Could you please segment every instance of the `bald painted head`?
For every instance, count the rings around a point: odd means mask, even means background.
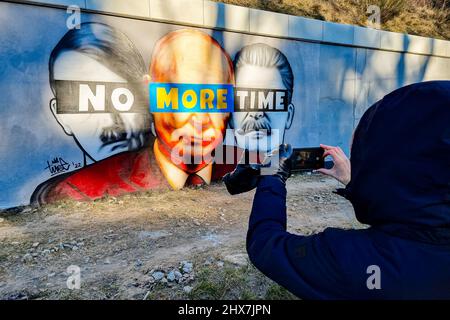
[[[150,68],[151,82],[194,84],[229,84],[234,85],[234,78],[233,65],[231,59],[218,42],[209,35],[201,31],[189,29],[182,29],[168,34],[157,42],[152,56]],[[201,156],[203,160],[198,163],[178,163],[177,166],[188,172],[196,172],[211,162],[211,154],[215,147],[222,142],[229,114],[225,113],[153,113],[158,144],[165,153],[175,149],[180,151],[183,159]]]

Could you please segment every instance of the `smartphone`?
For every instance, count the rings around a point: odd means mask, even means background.
[[[314,147],[310,148],[293,148],[293,158],[292,171],[309,171],[316,170],[325,166],[324,159],[323,154],[324,156],[324,149],[320,147]]]

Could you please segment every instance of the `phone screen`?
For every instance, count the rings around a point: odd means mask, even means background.
[[[324,166],[324,149],[317,147],[310,148],[294,148],[293,153],[293,158],[292,171],[310,171],[325,167]]]

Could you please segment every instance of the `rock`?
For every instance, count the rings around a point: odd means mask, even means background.
[[[314,201],[316,201],[320,202],[322,199],[322,197],[318,195],[314,195],[313,199],[314,197]]]
[[[175,278],[175,280],[178,281],[182,278],[182,274],[178,271],[176,271],[174,272]]]
[[[191,273],[193,269],[193,265],[192,263],[187,261],[183,261],[182,263],[181,261],[181,268],[184,274],[185,273]]]
[[[163,272],[159,271],[154,272],[152,273],[152,277],[153,277],[155,281],[161,281],[164,277],[165,276]]]
[[[32,211],[31,207],[28,207],[23,210],[22,211],[21,213],[28,213]]]
[[[18,293],[14,293],[7,297],[7,300],[28,300],[29,298],[25,293],[21,293],[22,292]]]
[[[192,290],[193,288],[190,286],[187,286],[183,287],[183,290],[184,292],[189,294]]]
[[[32,244],[32,247],[35,248],[38,246],[39,246],[40,243],[38,242],[36,242]]]
[[[141,267],[143,264],[141,260],[139,259],[135,262],[135,266],[137,267]]]
[[[42,251],[42,255],[46,255],[51,253],[52,252],[48,249],[46,249]]]
[[[0,218],[0,223],[2,223],[6,220],[4,218]]]
[[[167,280],[170,282],[172,282],[176,280],[175,273],[174,271],[170,271],[167,276]]]
[[[210,257],[209,257],[205,260],[204,264],[205,266],[209,266],[210,265],[214,262],[214,258]]]
[[[22,259],[23,262],[28,263],[26,262],[31,262],[33,259],[32,255],[28,253],[24,255]]]
[[[220,261],[218,261],[217,264],[218,267],[221,268],[224,266],[224,262]]]
[[[162,278],[160,282],[166,284],[168,283],[168,281],[164,276],[163,280]]]
[[[76,245],[72,247],[72,251],[75,251],[79,249],[78,246],[76,246]]]
[[[234,255],[229,255],[224,257],[224,260],[238,266],[247,266],[248,264],[248,259],[246,254],[232,254]]]

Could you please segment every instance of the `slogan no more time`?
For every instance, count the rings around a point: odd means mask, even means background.
[[[150,112],[199,112],[218,113],[259,111],[272,112],[287,111],[288,107],[287,94],[286,90],[269,89],[235,88],[230,84],[189,84],[153,83],[149,84],[149,102],[146,95],[136,93],[137,90],[143,90],[142,84],[104,82],[56,81],[57,95],[57,113],[88,113],[129,112],[143,113],[148,112],[148,105],[150,101]],[[79,104],[74,104],[75,100]]]

